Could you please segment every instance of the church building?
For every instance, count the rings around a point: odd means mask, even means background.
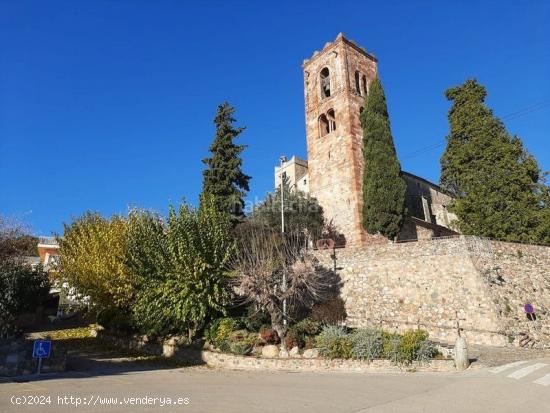
[[[347,246],[387,242],[381,235],[369,234],[363,229],[361,222],[362,205],[363,137],[360,116],[370,83],[377,75],[377,60],[375,56],[345,37],[341,32],[333,42],[326,43],[322,51],[315,51],[312,57],[303,61],[307,153],[307,161],[294,156],[275,168],[275,185],[279,186],[281,174],[285,174],[291,188],[305,192],[316,198],[324,210],[326,220],[334,226]],[[450,228],[457,217],[446,209],[453,198],[437,185],[407,172],[403,172],[403,177],[407,185],[406,196],[407,216],[398,239],[402,241],[424,239],[458,234]]]

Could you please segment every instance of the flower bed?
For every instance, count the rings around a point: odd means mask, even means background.
[[[185,345],[173,338],[164,341],[160,340],[149,340],[141,336],[116,336],[103,332],[102,336],[122,347],[137,349],[146,353],[162,354],[167,357],[196,364],[204,363],[211,367],[241,370],[263,370],[286,371],[317,372],[396,372],[419,371],[445,372],[456,371],[453,360],[441,358],[406,361],[398,361],[390,359],[372,358],[354,358],[351,352],[348,358],[340,358],[337,352],[321,356],[323,349],[316,348],[290,353],[278,345],[267,345],[260,348],[269,347],[277,350],[270,356],[264,355],[260,357],[258,351],[253,355],[230,354],[228,350],[220,350],[211,345],[207,345],[205,350]],[[360,341],[352,348],[356,349],[373,347],[360,342],[361,340],[369,342],[370,338],[352,336],[351,340]],[[333,334],[330,331],[328,336],[329,349]],[[341,339],[349,339],[344,335],[340,336],[336,335],[337,342]],[[338,352],[341,344],[337,344]]]

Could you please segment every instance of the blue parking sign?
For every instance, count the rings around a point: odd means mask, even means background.
[[[34,341],[33,352],[33,358],[38,358],[40,359],[45,358],[49,358],[50,357],[51,347],[51,341],[49,340],[36,340]]]

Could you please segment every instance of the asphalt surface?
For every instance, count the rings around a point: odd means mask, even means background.
[[[94,372],[86,371],[44,376],[36,380],[18,382],[0,381],[0,412],[135,412],[139,411],[162,412],[398,412],[515,412],[550,413],[550,358],[517,362],[510,366],[474,370],[461,373],[414,373],[392,374],[251,372],[216,370],[200,367],[174,369],[140,370],[128,368]]]

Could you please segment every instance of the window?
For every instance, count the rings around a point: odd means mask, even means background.
[[[329,127],[329,123],[326,115],[324,114],[319,117],[319,136],[322,137],[330,133]]]
[[[320,74],[321,94],[322,98],[327,98],[331,96],[330,75],[329,69],[325,67],[321,70]]]
[[[358,71],[355,71],[355,83],[356,91],[358,95],[361,95],[360,75]]]
[[[335,113],[333,109],[331,109],[327,112],[327,116],[329,124],[329,133],[334,131],[336,130],[336,126]]]
[[[335,113],[333,109],[329,109],[326,114],[322,114],[319,118],[319,136],[322,137],[336,130],[336,126]]]
[[[362,79],[362,83],[363,91],[365,95],[365,97],[368,93],[368,86],[367,79],[365,75],[363,75]]]
[[[426,210],[424,207],[423,197],[418,195],[406,195],[406,206],[408,214],[413,217],[417,218],[421,220],[430,222],[426,218]]]

